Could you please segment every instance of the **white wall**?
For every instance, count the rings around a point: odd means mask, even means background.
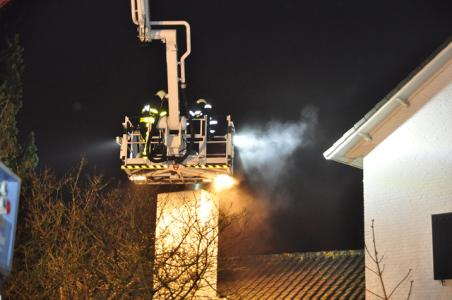
[[[386,264],[385,280],[390,291],[411,267],[413,271],[410,279],[414,280],[413,290],[411,299],[452,299],[452,281],[447,281],[446,286],[442,286],[440,281],[433,281],[433,266],[431,220],[431,214],[452,212],[452,77],[447,87],[443,88],[419,111],[403,124],[364,158],[365,239],[367,245],[371,247],[370,221],[375,218],[377,246],[380,253],[385,255],[383,263]],[[366,288],[379,292],[379,285],[376,276],[366,269]],[[406,299],[409,284],[409,281],[396,292],[394,299]],[[367,256],[366,265],[373,266]],[[374,297],[367,293],[367,299],[378,299]]]
[[[154,279],[153,286],[157,291],[153,299],[171,299],[170,294],[177,299],[215,299],[217,286],[218,233],[219,209],[217,196],[204,190],[167,193],[159,193],[157,201],[154,272]],[[200,275],[200,280],[193,279]],[[197,288],[190,290],[196,284]]]

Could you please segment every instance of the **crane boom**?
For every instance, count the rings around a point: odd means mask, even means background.
[[[181,88],[186,89],[185,74],[185,60],[191,52],[190,39],[190,27],[188,23],[184,21],[164,21],[150,22],[150,15],[149,4],[148,0],[131,0],[131,4],[132,20],[134,24],[138,26],[138,36],[141,42],[150,42],[154,40],[159,40],[166,45],[167,78],[168,88],[168,124],[169,130],[179,130],[180,126],[179,91],[179,81],[181,84]],[[182,56],[180,60],[178,59],[177,32],[175,29],[151,29],[151,26],[163,27],[174,26],[181,26],[185,26],[186,32],[187,50]]]
[[[120,157],[123,162],[122,169],[128,174],[130,179],[138,183],[157,184],[181,184],[212,180],[216,176],[220,174],[232,174],[232,165],[234,153],[232,142],[234,126],[230,116],[227,117],[223,136],[213,136],[210,124],[213,124],[211,115],[198,116],[190,116],[187,111],[181,117],[179,93],[184,93],[187,86],[185,68],[185,62],[191,51],[191,32],[189,23],[185,21],[151,21],[149,4],[149,0],[131,0],[131,15],[133,23],[137,26],[139,41],[144,42],[159,40],[165,44],[166,51],[167,85],[168,115],[160,118],[156,125],[158,132],[145,141],[130,118],[126,117],[123,125],[125,132],[122,137],[116,139],[121,146]],[[177,43],[177,27],[185,27],[186,50],[179,58]],[[142,148],[148,151],[142,144],[150,145],[150,152],[143,155]]]
[[[139,38],[142,42],[151,41],[150,34],[151,31],[150,16],[149,2],[146,0],[131,0],[131,8],[132,20],[134,24],[138,26]]]

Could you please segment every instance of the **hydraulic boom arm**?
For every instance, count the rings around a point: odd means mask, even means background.
[[[232,174],[232,165],[234,153],[232,142],[232,138],[234,131],[234,125],[229,115],[226,119],[221,136],[214,136],[215,131],[212,126],[219,123],[213,117],[211,113],[190,116],[188,107],[185,107],[185,114],[181,115],[179,93],[185,94],[186,84],[185,61],[191,52],[190,25],[185,21],[151,21],[150,14],[149,0],[131,0],[131,14],[133,22],[137,26],[139,41],[144,42],[159,40],[165,44],[166,51],[168,115],[162,116],[155,123],[153,132],[149,126],[145,139],[140,132],[139,127],[134,125],[127,116],[123,124],[126,133],[117,139],[121,147],[120,157],[123,162],[122,169],[128,174],[130,179],[138,183],[157,184],[183,184],[210,181],[220,174]],[[179,58],[177,43],[177,31],[175,27],[183,26],[185,30],[186,50]]]
[[[178,130],[180,126],[179,93],[179,80],[181,89],[186,89],[185,61],[191,52],[190,25],[185,21],[158,21],[150,22],[149,4],[148,0],[131,0],[132,18],[133,22],[138,26],[138,37],[143,42],[150,42],[153,40],[159,40],[166,44],[167,79],[168,83],[168,100],[169,106],[168,113],[168,126],[170,130]],[[151,26],[161,27],[176,26],[184,26],[186,33],[186,50],[179,61],[177,51],[177,32],[173,29],[152,29]],[[180,65],[180,71],[178,67]]]

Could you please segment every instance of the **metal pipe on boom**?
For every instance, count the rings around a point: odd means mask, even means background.
[[[188,22],[184,21],[151,21],[150,24],[156,26],[183,26],[185,27],[186,39],[186,50],[182,56],[181,56],[179,64],[180,64],[181,80],[181,88],[185,88],[186,82],[185,65],[185,61],[187,58],[191,53],[191,30],[190,25]]]
[[[185,67],[185,61],[187,57],[191,54],[191,29],[189,23],[185,21],[150,21],[150,17],[149,6],[148,1],[144,0],[131,0],[131,8],[132,20],[135,25],[139,26],[139,37],[142,42],[148,42],[152,41],[151,30],[151,26],[184,26],[186,35],[186,50],[180,59],[181,75],[181,79],[182,89],[184,84],[186,84]]]

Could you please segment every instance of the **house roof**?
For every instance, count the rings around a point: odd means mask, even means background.
[[[428,86],[432,84],[433,80],[442,80],[441,84],[449,84],[452,80],[452,40],[448,40],[445,44],[415,70],[348,131],[327,150],[323,154],[326,159],[332,160],[353,166],[359,168],[363,168],[363,158],[383,140],[415,113],[426,103],[430,100],[432,95],[426,97],[428,93]]]
[[[364,271],[364,255],[362,251],[333,251],[331,252],[319,252],[265,255],[227,258],[220,259],[219,264],[218,289],[221,296],[230,299],[348,299],[364,299],[365,292]]]

